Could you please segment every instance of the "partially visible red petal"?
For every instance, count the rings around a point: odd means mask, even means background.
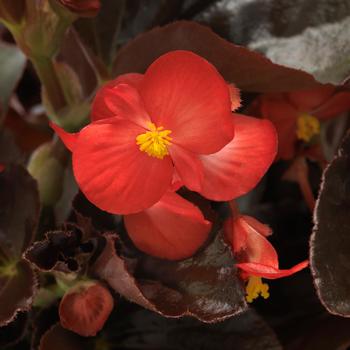
[[[135,73],[130,73],[121,75],[115,79],[103,85],[98,91],[94,99],[92,106],[91,121],[96,121],[102,119],[108,118],[115,117],[116,111],[110,109],[106,103],[107,96],[111,97],[110,91],[114,89],[118,84],[127,84],[137,89],[138,89],[139,85],[143,78],[143,74]],[[112,98],[113,101],[113,95]]]
[[[148,68],[140,87],[140,93],[143,98],[146,109],[154,123],[172,131],[173,142],[195,153],[208,154],[218,151],[232,139],[234,132],[234,127],[232,123],[231,104],[227,84],[214,67],[208,61],[189,51],[173,51],[161,56]]]
[[[311,112],[310,114],[314,115],[320,119],[328,119],[337,116],[342,113],[350,110],[350,92],[341,91],[335,94],[324,103],[316,110]]]
[[[161,198],[169,186],[173,175],[173,165],[169,155],[163,159],[154,158],[139,150],[136,144],[136,136],[145,131],[140,127],[128,121],[122,121],[112,118],[98,122],[92,123],[80,131],[79,138],[73,153],[73,168],[76,179],[82,191],[89,200],[98,207],[110,213],[125,214],[141,211],[151,206]]]
[[[5,165],[0,163],[0,172],[4,171],[5,169]]]
[[[272,229],[267,225],[260,222],[254,218],[250,216],[244,216],[244,219],[247,223],[250,226],[260,234],[266,237],[272,235]]]
[[[231,218],[226,222],[225,229],[226,234],[232,234],[231,241],[234,253],[239,262],[236,266],[244,271],[244,277],[253,276],[262,277],[270,279],[285,277],[293,274],[308,266],[308,260],[300,263],[289,269],[283,270],[279,268],[278,257],[277,253],[271,243],[265,237],[266,233],[271,233],[271,229],[267,226],[261,223],[255,219],[249,216],[242,215],[234,219]]]
[[[233,84],[228,84],[229,91],[230,95],[231,105],[231,111],[234,111],[238,109],[241,105],[240,92],[238,88]]]
[[[295,142],[297,141],[296,128],[297,128],[296,123],[299,113],[284,97],[285,96],[280,94],[273,97],[269,95],[263,96],[260,100],[260,112],[262,117],[271,121],[276,128],[278,136],[278,158],[286,159],[287,160],[293,158],[295,154]]]
[[[240,263],[235,265],[249,275],[266,278],[267,279],[275,279],[289,276],[307,267],[309,263],[308,261],[304,261],[288,269],[279,269],[272,266],[265,265],[257,263]]]
[[[126,73],[128,74],[123,74],[119,76],[115,79],[113,81],[115,85],[120,83],[124,83],[132,86],[138,89],[142,80],[144,75],[139,73]]]
[[[230,200],[238,197],[246,193],[255,187],[267,170],[275,158],[277,149],[277,140],[275,128],[269,121],[240,115],[235,115],[235,136],[231,142],[218,152],[214,154],[200,157],[203,164],[204,176],[201,194],[205,197],[212,200],[221,201]]]
[[[150,122],[150,118],[145,109],[142,101],[137,89],[131,85],[120,83],[114,86],[106,86],[96,95],[92,107],[92,121],[113,117],[122,120],[128,120],[140,126],[147,128],[147,124]]]
[[[160,201],[150,208],[142,212],[124,216],[124,220],[128,234],[134,243],[139,249],[148,254],[157,257],[170,260],[177,260],[186,258],[192,256],[206,240],[211,228],[211,223],[205,219],[199,208],[184,199],[177,194],[172,192],[167,192]]]
[[[174,144],[169,147],[169,151],[172,159],[174,163],[175,168],[180,179],[184,186],[193,191],[200,192],[202,186],[203,176],[203,170],[202,165],[197,155],[193,154],[192,152],[188,151],[181,147]]]
[[[271,266],[278,269],[278,255],[271,243],[266,238],[258,229],[262,228],[262,232],[266,233],[270,229],[265,225],[261,223],[256,225],[257,220],[254,219],[248,216],[241,216],[233,220],[233,235],[232,240],[233,252],[236,254],[240,254],[238,258],[240,262],[258,263],[261,264]],[[251,225],[252,221],[254,225]]]
[[[68,149],[72,152],[73,152],[77,142],[78,141],[79,133],[69,133],[57,125],[51,122],[49,124],[50,126],[60,138],[61,140]]]
[[[301,90],[294,91],[287,94],[289,100],[292,105],[300,112],[308,113],[322,104],[330,98],[334,92],[335,88],[330,85],[325,85],[315,89]]]

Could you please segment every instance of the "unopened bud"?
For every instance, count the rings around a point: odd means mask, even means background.
[[[51,152],[51,144],[47,143],[42,145],[34,151],[30,159],[27,167],[30,174],[37,180],[41,201],[45,205],[49,206],[55,204],[59,199],[62,193],[62,187],[64,171],[63,165],[60,162]]]

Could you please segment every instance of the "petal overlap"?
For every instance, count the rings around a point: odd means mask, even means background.
[[[99,92],[94,101],[92,108],[92,120],[95,121],[113,117],[122,120],[128,120],[140,126],[147,128],[147,125],[151,120],[145,109],[141,98],[137,90],[134,86],[124,83],[119,83],[115,84],[108,84]]]
[[[204,175],[202,189],[200,193],[205,197],[209,199],[220,201],[230,200],[238,197],[253,189],[265,173],[273,161],[276,155],[277,145],[277,139],[275,130],[272,124],[268,121],[241,115],[235,115],[235,135],[231,142],[218,152],[210,155],[200,156],[203,167]]]
[[[202,164],[197,155],[180,147],[176,145],[172,145],[170,148],[170,154],[174,163],[175,168],[178,175],[179,179],[181,179],[181,183],[189,189],[193,191],[200,192],[202,187],[203,177],[204,176]]]

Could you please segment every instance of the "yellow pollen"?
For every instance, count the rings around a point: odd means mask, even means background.
[[[301,114],[300,114],[297,120],[297,130],[296,132],[298,139],[308,142],[312,139],[312,137],[319,134],[320,132],[320,124],[319,120],[315,117],[311,115],[305,113]]]
[[[262,283],[262,281],[261,277],[251,276],[250,275],[246,288],[246,301],[249,303],[253,302],[253,300],[257,298],[258,298],[260,294],[264,299],[268,298],[270,294],[268,293],[269,288],[268,284],[264,283]]]
[[[162,159],[169,154],[168,148],[171,144],[172,139],[169,135],[171,132],[171,130],[164,130],[164,127],[156,127],[151,121],[148,125],[149,131],[141,134],[136,137],[136,143],[139,147],[140,150],[146,152],[149,156],[157,158]]]

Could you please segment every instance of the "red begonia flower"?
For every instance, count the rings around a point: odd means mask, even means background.
[[[308,143],[316,136],[320,133],[320,121],[334,117],[346,111],[350,110],[350,92],[342,91],[338,91],[332,86],[326,85],[316,89],[296,91],[282,94],[266,94],[259,97],[257,105],[259,114],[264,118],[271,120],[276,127],[278,135],[279,143],[278,157],[284,159],[290,159],[294,157],[296,152],[296,144],[298,140]]]
[[[173,51],[160,57],[149,67],[144,75],[136,74],[124,75],[105,85],[97,94],[93,104],[91,123],[76,134],[68,134],[57,126],[51,125],[73,154],[73,168],[78,184],[88,199],[98,207],[111,213],[126,214],[137,213],[156,204],[169,188],[173,189],[183,185],[209,199],[218,200],[228,200],[244,194],[253,188],[267,170],[275,156],[277,146],[274,128],[270,122],[233,114],[230,109],[239,105],[238,90],[228,86],[214,67],[204,59],[188,51]]]
[[[251,217],[243,215],[238,215],[238,217],[228,219],[225,224],[225,232],[227,237],[231,243],[234,254],[238,262],[236,265],[241,271],[241,275],[243,279],[248,280],[247,287],[247,301],[252,302],[260,293],[265,299],[269,296],[267,284],[262,283],[261,278],[274,279],[290,276],[308,266],[308,262],[304,261],[296,265],[289,269],[280,269],[279,265],[277,252],[266,237],[272,233],[270,228]]]
[[[177,194],[169,191],[164,195],[160,201],[148,209],[139,213],[127,215],[124,216],[124,222],[129,235],[132,240],[137,247],[144,252],[157,257],[172,260],[177,260],[186,258],[192,256],[206,240],[211,229],[211,222],[207,221],[198,207],[183,198]]]
[[[101,0],[58,0],[60,3],[71,11],[82,17],[91,17],[96,16],[100,8],[101,4]]]

